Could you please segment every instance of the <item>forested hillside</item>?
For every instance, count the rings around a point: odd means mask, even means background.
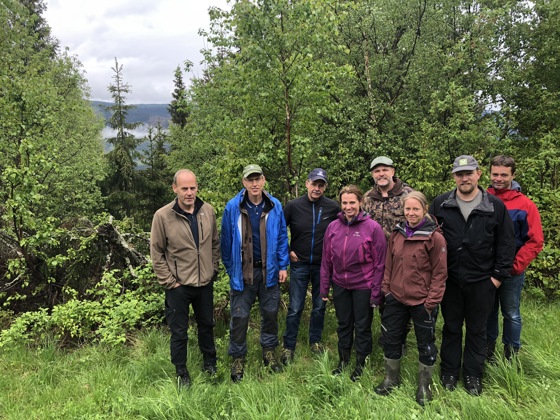
[[[136,138],[134,106],[127,104],[126,70],[115,59],[107,121],[116,134],[108,140],[113,148],[105,154],[101,134],[104,124],[89,102],[87,84],[78,58],[59,46],[43,16],[44,0],[2,0],[0,11],[0,299],[0,347],[14,340],[31,341],[47,333],[64,342],[95,340],[116,343],[126,340],[128,330],[161,321],[159,295],[146,254],[152,212],[171,199],[170,179],[177,168],[188,167],[197,173],[201,197],[215,206],[220,217],[226,202],[241,188],[241,167],[254,162],[263,166],[269,190],[284,202],[301,194],[307,172],[318,165],[329,170],[329,195],[350,182],[369,189],[371,178],[367,164],[381,153],[394,159],[398,176],[431,198],[453,187],[449,172],[455,156],[471,153],[486,169],[492,155],[511,154],[517,161],[517,181],[540,208],[546,240],[545,249],[526,274],[530,292],[551,299],[559,294],[560,230],[560,165],[560,0],[513,1],[415,0],[346,1],[334,0],[236,0],[230,11],[210,10],[211,24],[203,33],[209,47],[203,51],[206,71],[186,88],[183,78],[190,68],[178,68],[173,75],[175,86],[169,110],[172,122],[167,131],[159,120],[150,126],[146,137]],[[218,316],[227,303],[227,282],[216,287]],[[483,171],[482,186],[488,182],[488,170]]]

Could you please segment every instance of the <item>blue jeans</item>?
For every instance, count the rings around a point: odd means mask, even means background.
[[[297,262],[292,262],[290,270],[289,303],[286,321],[286,331],[284,335],[284,347],[293,350],[295,349],[300,322],[305,303],[309,283],[311,283],[312,295],[312,310],[310,315],[309,334],[309,343],[312,344],[321,341],[324,324],[324,319],[326,306],[326,302],[321,299],[320,292],[320,266]]]
[[[244,291],[240,291],[230,290],[230,297],[231,318],[230,323],[230,342],[227,354],[235,358],[244,357],[247,352],[247,342],[246,338],[249,324],[251,308],[258,297],[261,321],[260,343],[263,349],[268,348],[275,348],[278,344],[278,327],[277,316],[279,308],[280,296],[280,288],[278,283],[271,287],[266,287],[266,281],[263,277],[262,272],[262,268],[253,268],[253,285],[244,284]]]
[[[518,349],[522,346],[520,340],[522,325],[522,319],[520,311],[520,305],[521,293],[525,278],[525,273],[513,276],[508,280],[504,281],[501,286],[497,289],[493,309],[488,319],[487,328],[487,338],[488,342],[495,342],[499,334],[499,327],[498,316],[500,305],[503,318],[503,326],[502,341],[504,345]]]

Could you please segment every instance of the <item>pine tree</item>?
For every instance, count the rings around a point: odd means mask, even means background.
[[[186,88],[183,79],[183,73],[178,65],[174,73],[174,84],[175,88],[172,94],[173,99],[168,107],[168,110],[171,116],[172,122],[182,128],[186,125],[189,114]],[[187,72],[192,67],[192,63],[189,61],[185,61],[185,71]]]
[[[127,123],[128,112],[136,106],[126,104],[125,94],[131,93],[131,86],[123,81],[123,67],[115,57],[115,65],[112,69],[114,73],[113,78],[113,83],[107,87],[113,99],[113,105],[105,107],[112,113],[107,124],[116,132],[114,136],[106,140],[114,148],[106,155],[109,167],[109,174],[104,186],[104,192],[107,196],[107,204],[109,212],[118,217],[131,216],[135,207],[135,191],[138,180],[136,169],[136,160],[139,156],[136,149],[140,142],[131,131],[139,127],[142,123]]]

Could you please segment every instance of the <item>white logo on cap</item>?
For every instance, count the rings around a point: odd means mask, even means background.
[[[462,165],[467,165],[468,161],[468,159],[464,158],[462,159],[460,159],[459,164],[459,165],[464,166]]]

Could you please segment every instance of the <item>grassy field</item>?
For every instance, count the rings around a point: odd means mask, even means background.
[[[329,350],[321,357],[312,356],[306,344],[300,344],[296,351],[296,361],[278,375],[263,370],[258,342],[258,324],[253,325],[249,334],[249,352],[245,378],[242,383],[232,384],[229,378],[230,359],[227,355],[227,327],[219,324],[216,331],[219,356],[219,376],[211,379],[201,372],[202,359],[194,338],[190,341],[189,364],[194,386],[187,390],[177,388],[173,368],[169,361],[169,337],[165,328],[142,331],[131,339],[129,345],[115,348],[88,345],[74,350],[60,350],[54,343],[45,343],[39,348],[21,348],[3,349],[0,353],[0,419],[322,419],[555,419],[560,417],[560,309],[559,303],[545,304],[526,298],[523,303],[524,324],[523,337],[524,344],[518,363],[510,366],[502,361],[486,370],[483,396],[477,397],[469,396],[461,386],[454,392],[444,391],[436,378],[434,400],[423,409],[415,403],[417,356],[413,334],[409,335],[408,353],[403,362],[403,384],[388,397],[377,396],[372,390],[383,377],[381,349],[376,345],[379,332],[379,317],[376,311],[374,323],[374,351],[369,360],[365,374],[359,382],[351,382],[348,374],[334,378],[330,373],[337,363],[335,321],[332,305],[328,310],[325,341]],[[307,343],[306,331],[300,330],[300,343]],[[440,318],[438,333],[442,330]]]

